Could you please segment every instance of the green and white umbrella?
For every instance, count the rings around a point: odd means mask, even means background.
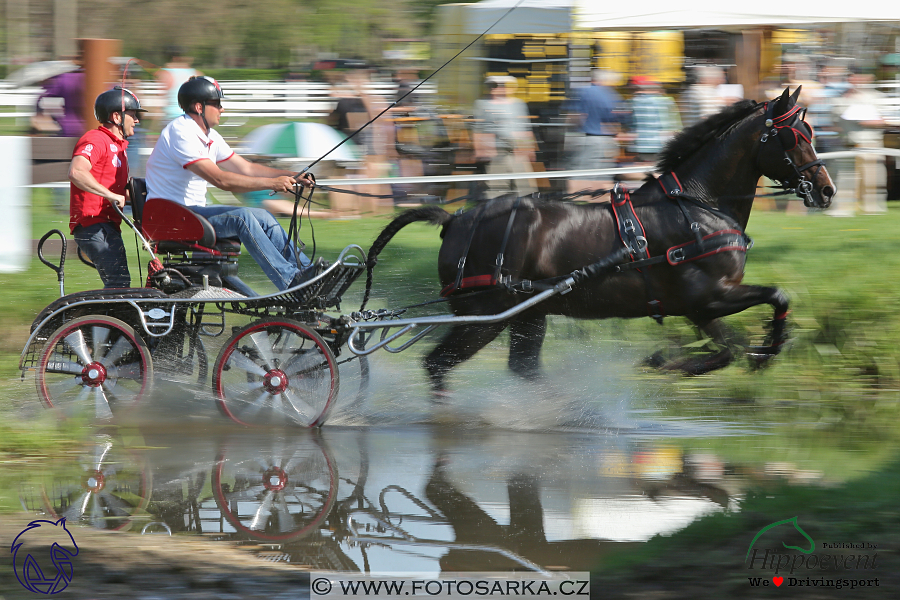
[[[347,137],[343,133],[325,124],[309,122],[290,122],[265,125],[254,130],[243,139],[243,151],[250,154],[312,161],[324,155]],[[344,161],[357,161],[362,159],[361,152],[354,142],[349,140],[328,155],[325,160]]]

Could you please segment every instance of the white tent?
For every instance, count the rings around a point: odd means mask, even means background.
[[[490,28],[490,34],[548,34],[570,32],[573,27],[572,14],[576,0],[485,0],[476,4],[469,5],[470,9],[466,17],[465,34],[481,34]]]
[[[621,4],[607,0],[576,0],[575,21],[577,27],[586,29],[711,28],[737,28],[768,25],[777,26],[851,22],[894,21],[900,26],[900,4],[883,0],[818,0],[814,2],[749,2],[745,0],[738,5],[724,3],[720,0],[683,0],[677,3],[670,0],[641,0],[632,4]]]

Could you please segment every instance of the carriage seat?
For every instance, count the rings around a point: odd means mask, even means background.
[[[192,211],[184,205],[165,199],[154,198],[146,201],[143,212],[142,229],[148,237],[155,244],[157,253],[183,252],[189,250],[213,249],[224,254],[240,254],[241,244],[239,238],[217,238],[213,227],[208,220]]]
[[[189,207],[170,200],[154,198],[148,200],[145,179],[133,178],[129,184],[130,193],[132,201],[132,213],[136,223],[155,247],[157,253],[180,253],[191,250],[198,251],[213,249],[220,253],[229,255],[240,254],[241,243],[238,238],[217,238],[214,229],[207,219],[191,211]]]

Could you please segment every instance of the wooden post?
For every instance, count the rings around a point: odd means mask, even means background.
[[[78,39],[79,45],[84,67],[85,75],[83,118],[86,130],[93,129],[98,124],[95,118],[93,109],[95,100],[99,94],[115,85],[118,73],[110,62],[111,58],[120,54],[121,50],[121,41],[113,39]]]
[[[760,73],[763,33],[761,29],[742,30],[742,37],[738,44],[736,55],[737,67],[736,71],[737,83],[742,85],[744,90],[744,98],[754,99],[765,93],[760,88]]]

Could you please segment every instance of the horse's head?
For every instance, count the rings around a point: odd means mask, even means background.
[[[796,103],[802,86],[798,86],[792,95],[787,87],[779,98],[765,103],[764,128],[760,135],[760,147],[758,155],[758,166],[766,176],[781,183],[786,188],[794,188],[807,207],[827,208],[831,204],[836,188],[822,160],[818,158],[812,145],[813,133],[812,127],[804,120],[806,110]]]

